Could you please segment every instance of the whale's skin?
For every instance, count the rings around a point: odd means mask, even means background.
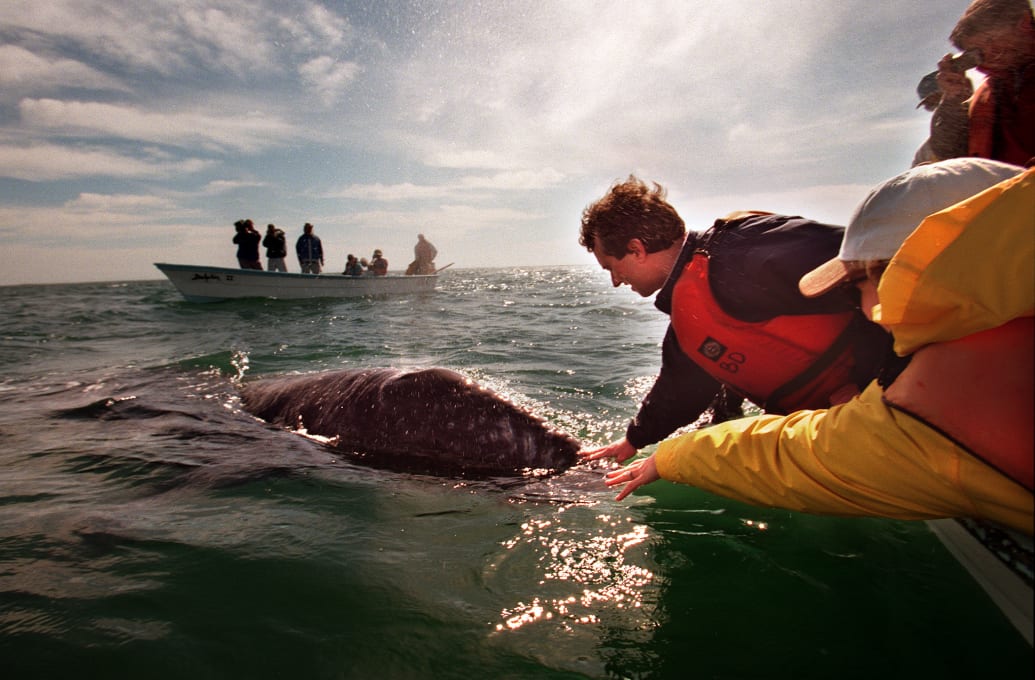
[[[441,475],[482,476],[524,474],[531,470],[549,473],[562,471],[576,463],[580,442],[572,436],[549,426],[544,420],[459,373],[442,367],[408,371],[390,368],[344,369],[307,375],[265,378],[247,382],[241,388],[241,401],[246,411],[272,424],[327,439],[329,445],[369,465]]]

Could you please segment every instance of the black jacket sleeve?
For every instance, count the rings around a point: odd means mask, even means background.
[[[642,402],[639,411],[627,428],[626,438],[637,449],[660,441],[679,428],[694,422],[710,405],[722,386],[681,351],[671,325],[663,342],[661,370],[652,388]]]

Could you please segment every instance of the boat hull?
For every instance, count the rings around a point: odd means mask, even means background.
[[[335,297],[356,297],[395,294],[406,294],[434,291],[438,275],[403,276],[399,275],[350,277],[337,274],[304,274],[193,265],[154,263],[189,302],[214,302],[230,299],[253,298],[299,299]]]

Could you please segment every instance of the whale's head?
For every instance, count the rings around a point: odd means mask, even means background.
[[[454,461],[468,471],[519,472],[530,470],[560,472],[577,463],[580,444],[573,436],[551,426],[541,418],[461,374],[441,367],[398,374],[384,384],[380,403],[385,406],[392,404],[404,405],[406,410],[392,413],[399,425],[394,446],[416,452],[425,452],[440,459]]]

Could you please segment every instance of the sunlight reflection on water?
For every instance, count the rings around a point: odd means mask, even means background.
[[[573,626],[601,623],[609,610],[641,611],[644,625],[651,624],[651,613],[644,609],[643,591],[652,585],[654,575],[651,569],[637,563],[646,558],[643,551],[629,553],[649,540],[649,528],[644,525],[602,514],[595,516],[597,531],[587,537],[566,526],[562,516],[566,509],[560,508],[556,519],[532,519],[523,523],[518,534],[501,545],[512,553],[529,553],[517,559],[535,559],[542,577],[538,584],[543,590],[500,610],[500,622],[495,624],[495,631],[513,631],[536,622],[552,621],[563,630],[570,631]]]

